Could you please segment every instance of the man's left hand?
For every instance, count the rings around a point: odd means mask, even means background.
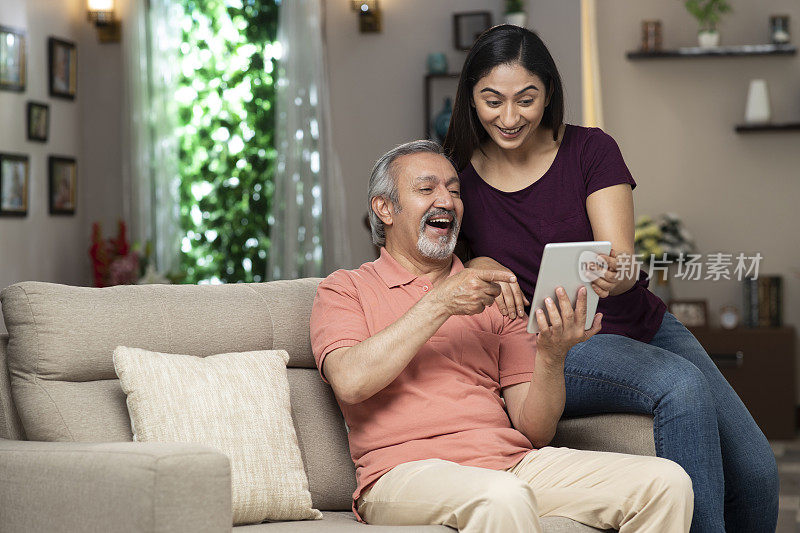
[[[576,344],[587,340],[601,330],[602,314],[596,313],[590,330],[585,330],[585,324],[587,313],[587,299],[585,287],[579,288],[575,309],[571,304],[563,287],[557,287],[556,296],[558,300],[558,308],[552,298],[547,298],[545,302],[549,319],[552,325],[548,325],[544,312],[540,309],[536,309],[535,316],[540,331],[537,335],[537,358],[542,357],[546,362],[563,365],[567,352]]]

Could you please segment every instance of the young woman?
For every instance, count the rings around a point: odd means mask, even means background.
[[[549,242],[604,240],[612,242],[608,271],[591,285],[600,297],[603,329],[591,339],[572,348],[565,362],[567,396],[565,417],[605,412],[631,412],[653,414],[656,454],[679,463],[692,478],[695,497],[693,532],[774,532],[778,510],[778,480],[776,464],[768,441],[700,344],[649,290],[646,273],[624,276],[623,257],[633,255],[633,179],[614,140],[602,130],[563,124],[564,95],[560,76],[548,49],[535,33],[515,26],[503,25],[488,30],[476,42],[467,57],[460,78],[454,110],[444,147],[459,171],[464,211],[461,234],[474,262],[504,266],[517,274],[518,286],[505,286],[497,305],[512,318],[524,319],[525,296],[533,294],[544,245]]]

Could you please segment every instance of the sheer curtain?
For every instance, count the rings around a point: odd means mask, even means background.
[[[323,44],[323,0],[285,0],[281,3],[278,34],[280,53],[276,94],[276,147],[278,155],[274,179],[275,187],[272,212],[268,279],[284,279],[324,275],[338,268],[351,266],[349,239],[346,230],[346,209],[341,171],[332,146],[328,81]]]
[[[178,143],[176,132],[177,120],[174,98],[178,46],[181,40],[180,28],[175,26],[175,21],[180,19],[181,8],[171,0],[128,0],[121,8],[125,10],[121,18],[126,22],[122,41],[126,75],[125,86],[124,144],[129,150],[124,152],[123,171],[125,218],[131,222],[132,240],[151,244],[151,260],[158,272],[167,273],[177,268],[180,253]]]

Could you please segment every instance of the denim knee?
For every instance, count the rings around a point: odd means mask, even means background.
[[[716,419],[716,410],[710,386],[702,372],[689,362],[672,369],[669,376],[662,379],[665,389],[658,403],[668,403],[681,413],[687,412],[698,413],[704,412]]]

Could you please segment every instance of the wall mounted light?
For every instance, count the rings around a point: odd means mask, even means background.
[[[378,0],[350,0],[352,10],[358,12],[359,26],[360,33],[376,33],[381,32],[381,13]]]
[[[94,23],[96,28],[99,42],[104,43],[113,43],[120,42],[120,26],[119,21],[115,19],[114,8],[114,0],[87,0],[88,20]]]

